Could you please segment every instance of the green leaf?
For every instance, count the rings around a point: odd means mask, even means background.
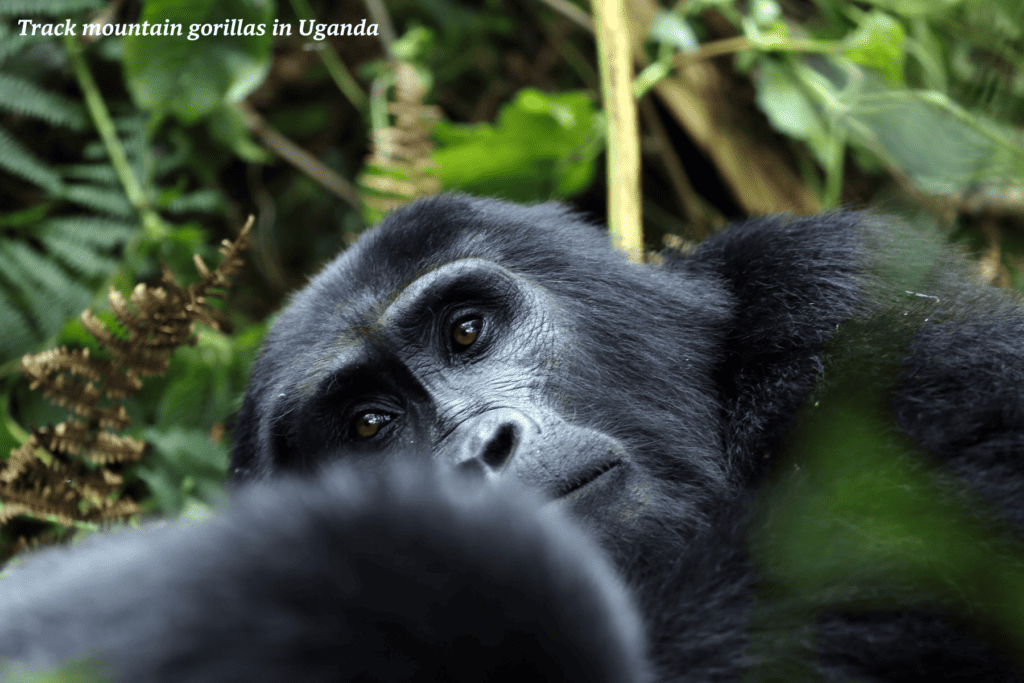
[[[30,118],[35,118],[57,126],[63,126],[77,130],[86,129],[87,121],[84,108],[80,102],[47,91],[25,79],[0,72],[0,109]]]
[[[136,213],[120,189],[111,189],[95,185],[81,184],[63,186],[59,194],[62,198],[109,215],[127,218],[133,217]]]
[[[904,85],[905,31],[900,23],[884,12],[876,11],[867,15],[857,28],[843,40],[846,56],[858,63],[881,72],[890,85],[899,87]]]
[[[21,279],[33,287],[38,295],[49,301],[51,311],[32,311],[38,319],[53,320],[52,324],[45,324],[44,337],[58,332],[66,319],[78,315],[89,303],[92,293],[91,289],[73,278],[53,259],[48,258],[22,241],[11,241],[4,245],[4,250],[14,259],[21,274]]]
[[[220,484],[226,476],[229,458],[227,448],[221,444],[214,444],[209,441],[206,431],[174,428],[164,431],[154,428],[146,428],[140,435],[153,446],[153,452],[147,458],[146,464],[135,467],[135,474],[146,483],[162,513],[173,515],[183,510],[191,498],[198,498],[207,503],[215,504],[223,501],[225,494]]]
[[[825,126],[821,115],[806,91],[790,69],[773,59],[766,59],[762,61],[756,84],[757,88],[757,102],[769,119],[774,128],[791,137],[805,141],[815,150],[821,150],[826,146],[828,138]]]
[[[668,44],[685,53],[695,52],[699,47],[699,40],[688,22],[672,12],[662,10],[658,12],[650,28],[650,37],[659,43]]]
[[[954,8],[967,4],[967,0],[871,0],[870,4],[902,17],[909,18],[925,17],[935,20],[943,20]]]
[[[151,0],[145,3],[139,22],[183,24],[183,36],[129,36],[124,39],[124,62],[127,85],[135,102],[143,109],[159,113],[170,113],[183,122],[190,123],[205,118],[220,108],[225,101],[240,101],[255,89],[263,79],[268,69],[271,43],[270,26],[274,16],[274,3],[269,0],[196,0],[188,2],[177,0]],[[203,36],[189,32],[204,25],[225,25],[231,19],[242,20],[241,31],[249,31],[250,35],[213,35]],[[261,29],[264,35],[255,35]]]
[[[211,189],[206,189],[180,195],[168,201],[163,208],[170,213],[183,213],[196,212],[216,214],[223,213],[225,208],[224,197],[220,191]]]
[[[988,181],[1020,183],[1024,176],[1024,152],[1012,126],[998,124],[982,114],[966,111],[939,93],[891,88],[876,74],[864,71],[855,96],[844,91],[844,96],[851,95],[838,122],[848,130],[850,140],[880,159],[888,166],[907,176],[924,191],[940,195],[958,192],[974,183]]]
[[[82,244],[63,235],[50,238],[46,244],[56,251],[58,261],[83,278],[98,278],[110,273],[118,266],[120,261],[114,257],[101,254],[91,250],[82,248]]]
[[[0,64],[19,52],[32,41],[32,36],[21,36],[19,31],[14,31],[12,28],[0,22]]]
[[[65,298],[36,273],[32,269],[38,259],[23,262],[25,246],[13,240],[0,241],[0,290],[4,291],[4,299],[18,311],[24,330],[31,334],[33,344],[39,342],[58,331],[64,323],[69,298],[76,298],[81,301],[83,291],[85,295],[83,305],[88,302],[90,291],[80,287],[71,286],[73,290],[78,290],[79,297],[70,296]],[[7,341],[5,351],[11,355],[2,360],[7,360],[27,351],[27,347],[13,347]],[[20,342],[24,345],[28,341],[22,336]],[[17,317],[10,322],[18,322]]]
[[[46,219],[33,225],[22,225],[0,240],[0,329],[4,330],[0,344],[0,358],[5,360],[29,351],[36,344],[59,332],[68,320],[76,318],[89,303],[97,286],[109,277],[122,262],[114,254],[138,232],[134,227],[120,222],[94,217],[73,216]]]
[[[62,180],[55,170],[41,161],[19,141],[12,136],[4,129],[0,127],[0,168],[29,181],[43,188],[53,194],[59,194],[62,190]]]
[[[18,230],[30,227],[35,225],[45,218],[51,208],[50,202],[43,202],[26,208],[7,213],[0,214],[0,228],[11,228]]]
[[[33,347],[37,341],[29,321],[18,305],[16,305],[3,286],[3,280],[0,278],[0,329],[4,330],[0,338],[0,364],[18,357]]]
[[[551,95],[525,88],[501,110],[497,123],[470,126],[442,123],[435,127],[434,135],[440,147],[435,153],[437,179],[445,189],[460,189],[482,194],[490,194],[523,201],[569,196],[585,188],[594,176],[596,159],[603,146],[603,129],[600,116],[585,93],[573,92]]]
[[[392,42],[389,49],[393,56],[404,61],[415,62],[421,61],[436,41],[434,32],[422,26],[415,26],[406,31],[402,36]]]
[[[237,106],[224,104],[211,114],[208,125],[208,131],[212,137],[230,149],[241,159],[248,162],[268,165],[273,163],[275,157],[251,140],[249,131]]]
[[[26,16],[48,16],[62,19],[67,16],[86,10],[96,9],[103,6],[103,0],[4,0],[0,5],[0,17],[12,16],[17,17]]]
[[[60,166],[59,170],[64,178],[70,180],[78,180],[101,185],[116,186],[119,182],[115,169],[108,163],[84,164],[71,164]]]
[[[778,3],[773,0],[752,0],[750,3],[750,16],[759,27],[769,28],[782,17],[782,10]]]
[[[41,223],[34,236],[45,242],[51,238],[59,236],[65,239],[72,240],[79,244],[93,249],[114,250],[132,237],[136,231],[136,226],[122,222],[98,217],[77,217],[50,218]]]
[[[73,272],[90,281],[101,281],[116,269],[120,261],[112,255],[115,249],[128,241],[136,231],[132,226],[100,218],[75,216],[66,218],[49,219],[40,225],[33,235],[43,243],[49,253]]]

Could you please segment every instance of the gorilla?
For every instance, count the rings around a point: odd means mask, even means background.
[[[646,679],[641,624],[631,600],[599,551],[564,518],[514,490],[484,491],[404,462],[370,471],[341,463],[314,478],[290,477],[243,488],[223,514],[207,522],[156,526],[93,538],[81,547],[35,553],[0,580],[0,680],[67,662],[94,677],[83,680],[164,683],[257,683],[351,681],[430,681],[533,680],[642,683]]]
[[[0,656],[42,665],[84,650],[112,657],[129,680],[299,679],[470,680],[463,659],[481,680],[516,663],[543,676],[571,680],[1021,680],[1024,670],[1012,608],[991,620],[984,611],[1024,583],[1024,308],[1007,294],[971,283],[966,265],[939,246],[892,221],[861,212],[754,219],[716,235],[689,253],[666,251],[657,265],[634,265],[609,247],[607,235],[559,204],[521,206],[449,194],[402,208],[362,237],[296,294],[269,331],[239,415],[230,470],[240,496],[224,518],[198,531],[178,530],[100,542],[100,550],[31,561],[0,585]],[[970,555],[1001,583],[978,587],[938,559]],[[484,486],[485,493],[432,489],[433,476],[400,474],[414,466]],[[537,495],[491,506],[489,490],[515,484]],[[902,564],[843,533],[901,547]],[[837,502],[852,492],[868,517],[849,518]],[[944,519],[959,545],[927,531]],[[576,524],[600,549],[588,547],[568,528]],[[785,578],[804,565],[810,566],[796,586]],[[72,587],[47,600],[44,586]]]
[[[865,560],[831,558],[838,579],[800,594],[781,592],[772,572],[773,503],[816,476],[801,470],[809,432],[833,433],[815,449],[843,467],[876,445],[895,454],[874,469],[905,468],[927,482],[906,494],[915,505],[946,502],[985,532],[965,535],[970,552],[999,547],[1000,567],[1019,568],[1024,517],[1024,309],[1012,296],[972,283],[962,260],[897,222],[860,212],[754,219],[710,238],[690,253],[666,252],[658,266],[631,264],[609,246],[607,235],[559,204],[521,206],[449,194],[396,211],[325,268],[289,303],[267,336],[239,417],[231,470],[235,482],[264,480],[286,472],[314,472],[332,459],[380,465],[408,458],[485,481],[517,481],[568,513],[606,552],[637,599],[647,635],[647,652],[657,680],[736,680],[744,677],[871,680],[1021,679],[1024,668],[1012,625],[988,623],[961,578],[933,569],[935,586]],[[874,429],[850,432],[852,444],[820,424],[860,424],[865,413]],[[938,551],[917,538],[920,565]],[[886,525],[887,509],[869,510]],[[811,625],[793,626],[793,613]]]

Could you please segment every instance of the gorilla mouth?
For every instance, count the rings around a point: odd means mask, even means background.
[[[557,499],[567,496],[572,493],[585,487],[610,471],[618,467],[623,461],[616,459],[606,461],[591,469],[585,470],[577,476],[569,480],[568,484],[554,497]]]

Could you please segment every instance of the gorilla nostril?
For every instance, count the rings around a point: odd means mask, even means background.
[[[520,450],[527,447],[532,452],[539,442],[540,428],[534,419],[518,410],[511,408],[495,408],[467,418],[450,433],[439,450],[438,461],[449,467],[466,470],[479,466],[487,478],[494,479],[507,469],[511,460],[519,457]],[[476,465],[468,465],[469,461],[475,461]]]
[[[519,440],[517,430],[514,424],[507,423],[500,425],[497,431],[487,443],[481,453],[480,458],[486,466],[495,469],[503,467],[513,454]]]

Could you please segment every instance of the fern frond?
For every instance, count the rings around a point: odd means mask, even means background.
[[[69,217],[49,218],[42,222],[34,234],[44,241],[59,234],[67,239],[77,241],[97,249],[114,249],[130,239],[136,233],[136,227],[132,224],[110,219],[92,216],[75,216]]]
[[[0,472],[0,495],[3,505],[0,509],[0,524],[18,515],[32,515],[42,519],[50,518],[67,526],[73,526],[80,522],[95,522],[137,514],[139,509],[132,500],[125,498],[114,500],[110,497],[123,485],[123,478],[105,467],[90,471],[82,461],[63,462],[55,458],[48,464],[35,457],[34,451],[42,447],[38,432],[34,432],[25,445],[12,451],[6,465]],[[83,501],[88,502],[87,509],[83,511],[78,505]]]
[[[120,222],[107,219],[82,217],[47,219],[29,232],[33,244],[13,236],[0,239],[0,329],[6,330],[0,348],[0,358],[16,357],[33,345],[57,332],[66,321],[87,305],[97,284],[118,266],[118,262],[113,255],[114,250],[129,239],[134,232],[134,228]]]
[[[87,119],[85,110],[81,103],[70,98],[50,92],[27,80],[13,75],[0,72],[0,109],[23,116],[41,120],[56,126],[62,126],[80,131],[87,127]]]
[[[33,232],[33,237],[43,243],[49,253],[72,271],[85,279],[103,279],[118,266],[118,260],[112,254],[115,249],[129,240],[135,231],[134,227],[121,222],[95,217],[72,216],[44,220]]]
[[[58,166],[59,170],[65,179],[83,181],[99,185],[116,186],[119,182],[114,168],[107,162],[99,163],[70,164]]]
[[[0,364],[15,357],[36,342],[30,322],[22,311],[4,291],[0,287],[0,329],[4,330],[0,337]]]
[[[407,62],[398,62],[394,69],[395,85],[395,100],[387,104],[387,112],[395,117],[391,127],[373,130],[372,152],[359,179],[365,211],[371,223],[376,223],[388,212],[419,197],[435,194],[440,190],[434,174],[433,143],[429,130],[441,114],[436,106],[425,105],[423,101],[426,91],[414,67]]]
[[[59,262],[81,278],[90,279],[98,279],[115,270],[119,264],[119,260],[115,257],[99,253],[90,249],[81,242],[61,236],[55,236],[48,240],[47,245],[52,251],[53,255]]]
[[[68,315],[63,309],[61,297],[54,297],[51,291],[39,288],[34,278],[29,278],[29,269],[21,265],[11,251],[12,240],[0,241],[0,286],[10,294],[14,303],[25,315],[29,320],[28,328],[36,339],[40,340],[60,329]]]
[[[62,321],[74,316],[76,312],[87,306],[92,296],[92,289],[73,278],[53,260],[36,251],[25,242],[11,241],[3,245],[4,250],[15,259],[23,275],[23,279],[35,287],[42,297],[55,303],[56,313]]]
[[[0,17],[30,17],[45,16],[63,19],[68,15],[82,11],[100,8],[103,4],[103,0],[4,0],[0,5]]]
[[[224,209],[223,194],[216,190],[199,190],[178,196],[169,201],[163,208],[170,213],[187,213],[192,212],[213,213],[222,213]]]
[[[32,40],[31,36],[22,36],[3,23],[0,23],[0,65],[12,56],[20,52]]]
[[[95,358],[88,349],[54,349],[22,357],[22,369],[32,388],[77,415],[55,426],[33,429],[27,443],[13,451],[0,470],[0,524],[19,514],[53,519],[65,525],[101,521],[138,513],[138,507],[128,497],[115,498],[124,483],[123,477],[106,465],[139,461],[146,447],[144,442],[107,431],[126,429],[132,422],[120,401],[141,388],[141,378],[163,373],[174,347],[195,342],[194,323],[219,324],[224,316],[206,304],[211,291],[224,288],[242,266],[242,256],[254,221],[251,216],[234,242],[225,240],[221,246],[222,262],[212,271],[196,256],[201,281],[186,288],[179,287],[170,271],[164,268],[160,285],[138,284],[128,300],[115,289],[109,295],[110,308],[127,335],[116,335],[87,309],[82,315],[83,326],[94,336],[111,358]],[[17,255],[17,260],[31,262],[32,258],[2,243]],[[43,280],[55,278],[54,273],[43,273]],[[40,449],[50,454],[44,458],[36,457]],[[0,277],[6,275],[0,262]]]
[[[0,168],[29,181],[45,189],[53,194],[61,194],[63,183],[59,175],[54,169],[43,162],[4,129],[0,126]]]
[[[132,218],[135,214],[134,210],[124,195],[123,190],[87,184],[75,184],[71,185],[64,185],[58,193],[60,197],[108,215],[124,218]]]

